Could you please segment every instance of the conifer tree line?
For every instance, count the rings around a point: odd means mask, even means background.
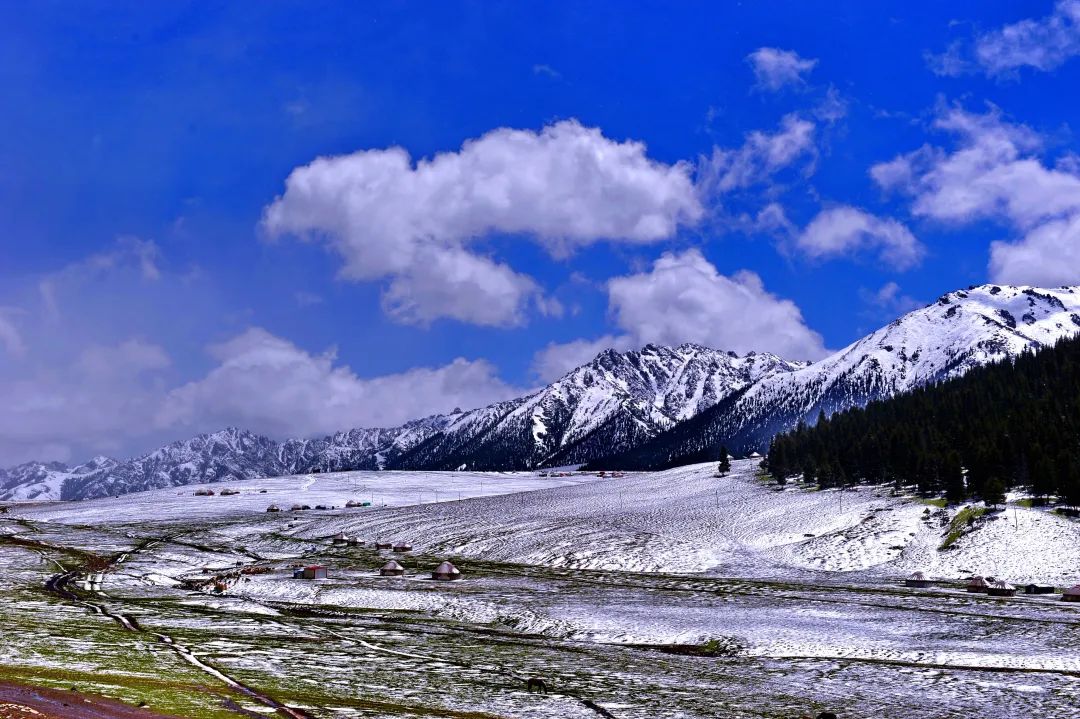
[[[1080,506],[1080,335],[1037,352],[1026,352],[1013,359],[972,369],[963,376],[918,388],[908,393],[826,417],[820,415],[814,427],[801,424],[792,431],[774,437],[763,467],[781,483],[797,475],[822,487],[839,487],[863,482],[914,485],[925,495],[944,495],[951,503],[973,498],[999,504],[1007,490],[1024,486],[1039,498],[1055,497],[1064,504]]]

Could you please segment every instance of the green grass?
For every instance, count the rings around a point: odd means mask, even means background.
[[[920,502],[927,505],[940,508],[945,508],[948,506],[948,502],[943,498],[920,498]]]
[[[947,535],[938,549],[942,551],[949,549],[968,529],[976,520],[987,512],[987,509],[983,507],[968,506],[957,513],[950,523]]]

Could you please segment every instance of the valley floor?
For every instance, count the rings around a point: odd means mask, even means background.
[[[1020,506],[978,524],[947,550],[940,550],[950,512],[878,488],[840,493],[765,486],[748,460],[720,479],[705,465],[611,479],[591,477],[541,478],[523,474],[357,473],[243,481],[236,496],[195,497],[189,487],[88,502],[15,506],[0,521],[0,680],[108,696],[164,714],[189,717],[517,717],[584,718],[797,717],[828,709],[843,717],[1066,717],[1080,701],[1080,606],[1048,596],[1001,599],[965,593],[957,580],[972,572],[1065,586],[1080,580],[1080,522]],[[385,505],[342,510],[266,513],[268,503],[342,506],[350,497]],[[446,557],[463,569],[464,580],[438,583],[426,577]],[[292,579],[292,564],[327,565],[329,580]],[[906,589],[901,579],[918,568],[940,581],[933,589]],[[392,556],[407,568],[405,578],[380,577],[377,569]],[[374,550],[375,540],[412,544],[408,554]],[[330,538],[340,531],[368,542],[365,546],[338,546]],[[529,677],[544,678],[549,694],[526,693]]]

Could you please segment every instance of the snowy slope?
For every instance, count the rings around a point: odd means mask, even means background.
[[[765,450],[772,435],[793,427],[800,419],[812,424],[822,410],[826,415],[903,392],[922,384],[961,375],[971,368],[1047,346],[1062,338],[1080,332],[1080,288],[1045,289],[986,285],[945,294],[934,303],[912,312],[826,358],[796,371],[768,376],[728,401],[721,403],[617,461],[612,466],[660,466],[681,461],[710,459],[721,443],[737,454]]]

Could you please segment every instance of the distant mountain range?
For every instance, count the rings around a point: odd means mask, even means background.
[[[395,428],[349,430],[319,439],[295,439],[279,442],[234,427],[169,444],[144,456],[122,462],[102,456],[72,468],[59,463],[28,463],[0,471],[0,500],[83,499],[178,485],[322,471],[373,469],[506,470],[582,464],[608,468],[646,468],[714,458],[721,443],[738,455],[765,449],[772,435],[805,420],[885,397],[1032,349],[1038,349],[1080,331],[1080,288],[1043,289],[987,285],[947,294],[817,363],[793,362],[765,352],[740,356],[691,344],[669,347],[651,345],[621,354],[610,349],[534,394],[482,408],[419,419]]]

